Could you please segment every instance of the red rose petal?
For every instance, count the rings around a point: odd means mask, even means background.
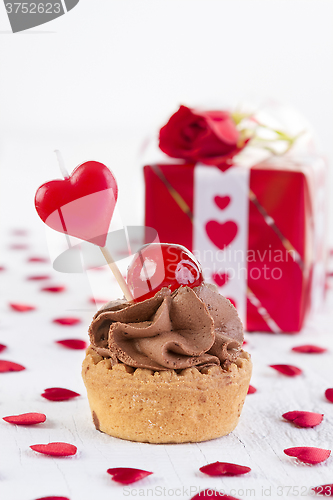
[[[39,413],[25,413],[25,414],[9,416],[3,418],[6,422],[17,425],[32,425],[41,423],[45,422],[46,418],[45,414]]]
[[[71,399],[80,396],[80,394],[70,390],[63,388],[56,387],[52,388],[49,388],[45,389],[41,396],[48,400],[53,401],[63,401]]]
[[[105,299],[91,297],[89,300],[90,303],[95,304],[99,303],[104,304],[108,302],[108,300],[103,300]]]
[[[36,499],[37,500],[71,500],[67,497],[59,496],[46,496],[48,497],[44,497]]]
[[[10,361],[0,360],[0,373],[10,372],[19,371],[25,370],[25,367],[21,365]]]
[[[35,262],[38,263],[38,262],[43,263],[49,262],[49,259],[44,257],[33,256],[35,257],[30,257],[28,260],[28,262],[35,263]]]
[[[296,366],[284,364],[279,364],[275,365],[268,365],[273,368],[282,374],[292,377],[295,376],[302,374],[302,370]]]
[[[58,293],[62,292],[66,290],[66,287],[64,286],[52,286],[48,287],[42,287],[41,290],[42,291],[53,293]]]
[[[247,394],[252,394],[256,392],[257,390],[254,386],[250,385],[249,384],[249,388]]]
[[[331,450],[324,449],[313,447],[294,447],[283,450],[285,454],[296,458],[300,461],[304,463],[311,464],[317,464],[327,460],[331,453]]]
[[[29,246],[25,244],[11,244],[9,248],[13,250],[24,250],[29,248]]]
[[[77,447],[71,444],[62,442],[52,442],[54,443],[43,444],[31,445],[30,448],[35,451],[46,455],[53,456],[62,457],[75,455],[77,451]]]
[[[2,344],[0,344],[0,353],[6,349],[8,347],[6,345]]]
[[[77,324],[81,322],[82,321],[78,318],[72,317],[65,317],[61,318],[57,318],[53,320],[53,323],[55,323],[68,326],[72,326]]]
[[[322,422],[323,418],[323,414],[316,413],[312,412],[302,411],[291,411],[286,413],[281,416],[285,419],[292,422],[298,426],[303,428],[314,427],[318,425]]]
[[[118,468],[111,468],[107,470],[107,473],[111,475],[113,480],[122,484],[130,484],[138,481],[149,475],[154,473],[143,470],[131,468],[124,468],[120,467]]]
[[[12,310],[19,312],[26,312],[31,311],[36,309],[35,306],[25,304],[11,303],[8,305],[10,306]]]
[[[0,271],[5,271],[5,267],[4,266],[0,266]]]
[[[50,279],[50,276],[46,275],[34,275],[27,277],[27,280],[33,281],[37,281]]]
[[[245,474],[251,471],[251,468],[235,464],[222,462],[217,461],[217,462],[209,464],[200,468],[199,470],[204,473],[210,476],[222,476],[220,475],[231,476]]]
[[[321,496],[332,497],[333,495],[333,483],[329,484],[326,484],[322,485],[312,488],[312,489],[317,495]]]
[[[56,341],[56,343],[60,344],[67,348],[72,349],[78,350],[82,349],[86,349],[87,345],[87,344],[84,340],[76,339],[66,339],[62,340]]]
[[[333,388],[329,388],[325,391],[325,395],[328,401],[331,401],[329,402],[333,403]]]
[[[304,345],[293,347],[292,350],[293,351],[301,353],[323,353],[327,351],[327,349],[315,345],[307,344],[308,345]]]
[[[209,489],[205,489],[207,490],[199,490],[201,491],[189,500],[198,500],[216,498],[222,498],[225,500],[240,500],[235,497],[228,495],[226,495],[215,490]]]

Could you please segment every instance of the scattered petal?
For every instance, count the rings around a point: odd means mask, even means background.
[[[199,470],[204,473],[210,476],[219,476],[223,475],[228,476],[232,476],[245,474],[251,471],[251,468],[235,464],[222,462],[217,461],[217,462],[209,464],[200,468]]]
[[[292,352],[293,351],[301,353],[323,353],[327,351],[327,349],[315,345],[307,344],[305,345],[297,346],[292,348]]]
[[[228,495],[223,494],[225,493],[219,493],[218,491],[210,489],[205,489],[207,490],[199,490],[201,491],[189,500],[198,500],[216,498],[222,498],[225,500],[240,500],[235,497]]]
[[[44,497],[36,499],[37,500],[71,500],[67,497],[59,496],[46,496],[48,497]]]
[[[333,483],[329,484],[326,484],[322,485],[312,488],[312,489],[317,495],[321,496],[332,497],[333,495]]]
[[[130,484],[138,481],[149,475],[154,473],[143,470],[131,468],[126,468],[120,467],[118,468],[111,468],[107,470],[107,473],[111,475],[113,480],[122,484]]]
[[[16,371],[20,371],[25,370],[25,367],[21,365],[10,361],[0,360],[0,373],[11,372]]]
[[[78,318],[72,317],[65,317],[61,318],[57,318],[53,320],[53,323],[55,323],[68,326],[72,326],[77,324],[81,322],[82,321]]]
[[[45,422],[46,418],[45,414],[39,413],[25,413],[25,414],[9,416],[3,418],[6,422],[17,425],[32,425],[41,423]]]
[[[72,349],[78,350],[87,348],[87,344],[84,340],[76,339],[66,339],[62,340],[56,341],[56,343],[60,344],[67,348]]]
[[[0,344],[0,353],[6,349],[8,347],[6,345],[2,344]]]
[[[41,396],[48,400],[53,401],[63,401],[71,399],[80,396],[80,394],[70,390],[63,388],[56,387],[52,388],[49,388],[45,389]]]
[[[91,297],[89,300],[90,303],[95,304],[99,303],[104,304],[108,302],[108,300],[103,300],[105,299]]]
[[[331,450],[324,449],[313,447],[294,447],[283,450],[285,454],[296,458],[300,461],[304,463],[311,464],[317,464],[327,460],[331,453]]]
[[[49,259],[44,257],[43,257],[33,256],[35,257],[30,257],[28,260],[28,262],[35,263],[35,262],[38,263],[44,263],[49,262]]]
[[[6,269],[4,266],[0,266],[0,271],[5,271]]]
[[[13,229],[12,232],[13,235],[20,236],[26,236],[28,233],[28,231],[24,229]]]
[[[34,281],[46,280],[52,278],[48,275],[31,275],[33,276],[29,276],[28,275],[27,280]]]
[[[252,394],[256,392],[257,392],[257,390],[254,386],[250,385],[249,384],[249,388],[247,394]]]
[[[327,400],[333,403],[333,388],[329,388],[325,391],[325,395],[327,399]]]
[[[31,311],[36,309],[35,306],[30,305],[26,304],[10,303],[9,306],[10,306],[12,310],[19,312],[26,312]]]
[[[77,451],[77,447],[71,444],[62,442],[52,442],[54,443],[30,445],[30,448],[35,451],[46,455],[53,456],[62,457],[75,455]]]
[[[25,244],[13,244],[8,247],[12,250],[24,250],[29,248],[29,246]]]
[[[272,368],[273,368],[282,374],[292,377],[295,376],[302,374],[302,370],[296,366],[284,364],[278,364],[276,365],[268,365]]]
[[[41,291],[44,291],[52,293],[58,293],[62,292],[66,290],[66,287],[64,286],[51,286],[49,287],[43,287],[42,286]]]
[[[322,422],[324,415],[317,413],[305,411],[289,411],[291,412],[283,413],[282,417],[300,427],[306,428],[310,427],[314,427],[318,425]]]
[[[242,346],[243,344],[243,346],[248,344],[249,343],[245,340],[244,339]]]

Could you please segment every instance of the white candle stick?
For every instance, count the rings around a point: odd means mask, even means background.
[[[57,157],[58,163],[61,173],[65,179],[68,178],[69,178],[69,174],[65,166],[65,165],[62,154],[61,153],[57,148],[54,152],[55,153]]]
[[[109,267],[116,279],[120,287],[124,294],[125,298],[129,301],[133,301],[133,297],[129,288],[113,258],[106,246],[104,247],[99,247],[104,257],[107,262]]]

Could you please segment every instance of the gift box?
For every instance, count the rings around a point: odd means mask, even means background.
[[[144,172],[146,191],[145,224],[157,231],[161,242],[181,244],[191,250],[201,263],[206,281],[217,285],[221,294],[229,298],[235,305],[247,331],[296,332],[301,329],[308,314],[317,310],[324,302],[327,252],[326,243],[326,164],[322,157],[313,152],[302,150],[277,155],[270,152],[264,160],[256,161],[247,153],[248,145],[246,141],[242,153],[231,156],[228,151],[227,165],[216,156],[205,163],[198,161],[173,162],[145,165]]]

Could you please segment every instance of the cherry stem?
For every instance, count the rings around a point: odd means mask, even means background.
[[[125,298],[129,301],[133,301],[133,297],[130,290],[129,289],[127,284],[114,260],[106,246],[104,247],[100,247],[100,249],[110,269],[114,275],[120,287],[124,294]]]

